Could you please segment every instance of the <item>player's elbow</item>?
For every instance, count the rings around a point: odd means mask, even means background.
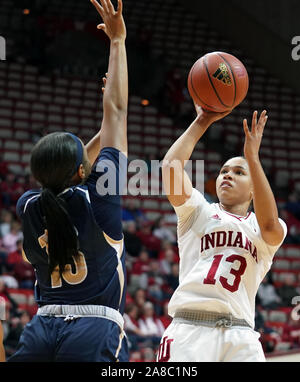
[[[128,108],[127,104],[121,101],[120,102],[115,100],[108,100],[110,101],[106,101],[103,106],[104,113],[113,115],[119,118],[122,118],[127,117],[128,109]]]
[[[272,232],[278,230],[281,226],[278,220],[278,218],[272,218],[274,217],[270,218],[261,222],[261,229],[264,231],[268,232]]]
[[[177,160],[171,159],[171,158],[169,159],[165,157],[162,162],[161,169],[162,167],[162,175],[163,179],[170,178],[173,174],[173,176],[177,173],[178,173],[180,166],[180,162]]]
[[[162,165],[161,163],[162,169],[167,168],[169,168],[171,163],[171,160],[167,159],[169,158],[164,157],[162,161]]]
[[[261,229],[261,233],[263,238],[266,243],[272,246],[274,246],[279,245],[282,241],[284,237],[284,231],[277,218],[277,221],[271,221],[265,224]]]
[[[121,117],[127,117],[128,109],[127,105],[120,103],[116,103],[114,106],[117,114]]]
[[[181,165],[181,161],[180,160],[167,155],[163,158],[162,163],[162,170],[166,169],[167,170],[172,169],[170,168],[178,169],[182,167]]]

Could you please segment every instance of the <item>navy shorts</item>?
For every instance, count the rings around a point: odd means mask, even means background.
[[[27,324],[20,338],[16,352],[6,361],[11,362],[117,362],[129,362],[127,339],[123,334],[120,328],[115,322],[108,319],[97,317],[82,317],[68,321],[64,321],[64,317],[54,317],[35,315],[31,322]]]

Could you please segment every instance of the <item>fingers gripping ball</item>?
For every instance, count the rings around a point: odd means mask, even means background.
[[[189,72],[188,81],[188,88],[190,95],[195,103],[199,105],[204,109],[216,112],[223,112],[232,109],[242,102],[246,96],[248,91],[249,83],[248,73],[243,63],[234,56],[230,54],[222,52],[213,52],[205,55],[196,61]]]

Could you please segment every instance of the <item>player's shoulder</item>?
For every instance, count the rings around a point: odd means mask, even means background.
[[[209,216],[214,215],[215,208],[213,203],[209,202],[201,192],[195,188],[193,188],[191,196],[180,206],[174,207],[178,219],[177,224],[177,229],[178,235],[182,238],[187,232],[196,231],[202,230],[207,223]]]
[[[88,185],[79,185],[72,187],[70,190],[70,196],[76,196],[76,197],[81,199],[87,203],[89,204],[91,203],[90,198],[89,190],[87,186]]]
[[[128,159],[126,155],[119,150],[115,148],[111,147],[105,147],[103,148],[102,148],[100,153],[95,163],[95,168],[99,167],[99,163],[101,168],[102,161],[103,162],[113,163],[117,168],[121,167],[125,165],[126,167]]]
[[[30,204],[35,202],[41,193],[42,189],[33,189],[25,192],[18,200],[16,206],[16,212],[19,217],[23,215]],[[79,186],[75,186],[68,188],[59,194],[59,196],[66,200],[66,201],[71,198],[75,196],[76,199],[82,199],[88,203],[90,203],[89,193],[88,189],[84,184]]]
[[[195,188],[193,188],[190,196],[185,202],[182,206],[188,207],[191,206],[195,207],[202,206],[208,207],[212,205],[211,204],[207,199],[204,194]]]
[[[25,192],[18,200],[16,206],[16,212],[19,217],[21,217],[25,211],[27,206],[30,201],[35,199],[40,195],[41,191],[41,189],[33,189]]]

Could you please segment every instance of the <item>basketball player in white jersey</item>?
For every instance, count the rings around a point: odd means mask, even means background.
[[[171,147],[164,158],[162,172],[165,191],[178,216],[178,242],[180,258],[179,284],[169,303],[169,315],[174,318],[162,337],[157,357],[157,361],[189,361],[193,362],[210,361],[265,361],[264,355],[258,333],[254,330],[255,298],[259,285],[271,266],[274,254],[283,241],[287,231],[286,224],[279,218],[276,203],[271,189],[259,160],[259,149],[267,118],[266,111],[262,112],[258,121],[256,110],[253,114],[251,130],[248,129],[247,120],[243,121],[245,136],[244,157],[235,157],[228,160],[222,167],[216,181],[216,189],[219,203],[209,204],[202,194],[194,188],[184,168],[184,161],[189,160],[196,144],[212,123],[228,114],[206,112],[196,105],[197,117],[190,126]],[[255,213],[248,211],[252,201]],[[181,185],[182,192],[178,192],[178,185]]]

